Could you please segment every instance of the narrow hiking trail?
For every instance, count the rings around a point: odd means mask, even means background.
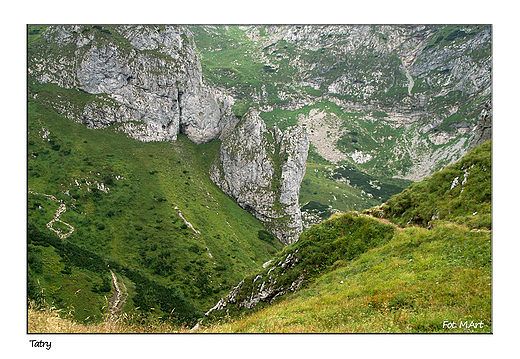
[[[395,227],[396,229],[401,230],[406,229],[394,223],[393,223],[387,219],[378,217],[372,215],[361,213],[360,216],[362,216],[372,218],[377,220],[382,223],[387,225],[391,225]]]
[[[60,203],[60,204],[52,220],[46,224],[47,228],[56,233],[60,239],[64,239],[70,236],[74,231],[74,227],[71,225],[65,222],[60,219],[61,215],[66,212],[66,204],[63,200],[59,200],[54,196],[46,194],[40,193],[30,190],[29,189],[28,193],[45,196],[49,199],[54,201]],[[65,234],[62,229],[57,229],[53,228],[53,222],[59,222],[68,227],[69,231]]]
[[[123,290],[120,288],[117,277],[114,272],[110,270],[112,276],[112,280],[114,287],[114,291],[108,305],[107,311],[104,322],[114,324],[117,320],[119,316],[119,313],[124,305],[128,296],[127,288],[125,286],[123,278],[121,276],[121,283]]]

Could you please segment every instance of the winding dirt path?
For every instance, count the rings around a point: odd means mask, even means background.
[[[121,283],[123,290],[120,288],[117,277],[114,272],[110,270],[112,277],[112,281],[115,289],[110,300],[105,317],[105,323],[116,323],[119,316],[119,313],[124,305],[128,296],[127,288],[125,286],[123,278],[121,276]]]
[[[40,195],[44,196],[53,201],[60,203],[60,204],[53,218],[50,222],[46,224],[47,228],[56,233],[60,239],[64,239],[70,236],[74,231],[74,227],[71,225],[59,219],[61,215],[66,212],[66,204],[63,200],[59,200],[54,196],[46,194],[40,193],[31,190],[27,191],[32,194]],[[65,225],[69,228],[69,232],[65,233],[60,229],[53,228],[53,222],[59,222]]]
[[[128,292],[122,276],[120,283],[123,289],[120,286],[117,277],[114,272],[110,268],[110,272],[112,276],[112,282],[114,286],[114,291],[109,302],[104,322],[113,324],[117,321],[120,312],[125,303],[128,296]],[[29,193],[43,196],[60,204],[52,220],[46,224],[47,228],[55,232],[59,238],[64,239],[71,235],[74,231],[74,227],[60,219],[61,215],[66,212],[66,203],[62,200],[58,200],[55,196],[30,190],[27,192]],[[60,229],[53,228],[53,222],[60,222],[69,228],[69,232],[65,233]]]

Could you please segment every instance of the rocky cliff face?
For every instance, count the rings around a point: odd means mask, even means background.
[[[170,26],[116,26],[109,29],[98,26],[52,26],[43,35],[47,42],[29,61],[29,75],[42,83],[54,83],[63,88],[74,88],[90,94],[99,94],[105,101],[93,101],[74,112],[67,112],[71,118],[94,128],[100,128],[116,123],[125,123],[120,128],[133,137],[142,141],[174,141],[179,133],[184,133],[196,144],[207,142],[219,137],[231,119],[231,99],[203,84],[199,62],[189,40],[189,32],[182,27]]]
[[[469,141],[469,146],[472,148],[480,145],[492,138],[492,112],[491,103],[487,103],[482,111],[475,129]]]
[[[219,159],[212,165],[211,178],[226,194],[235,199],[240,206],[249,211],[266,225],[283,243],[288,244],[298,239],[302,229],[301,213],[299,206],[299,190],[304,175],[309,145],[308,135],[299,127],[289,128],[283,133],[276,127],[268,129],[256,110],[252,110],[246,114],[237,128],[226,137],[221,146]]]

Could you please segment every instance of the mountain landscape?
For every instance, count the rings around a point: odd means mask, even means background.
[[[457,331],[491,332],[491,25],[329,26],[284,25],[278,26],[29,25],[27,31],[27,294],[29,302],[29,332],[68,331],[37,324],[59,311],[63,322],[72,321],[85,332],[442,332],[444,320],[483,324],[461,327]]]

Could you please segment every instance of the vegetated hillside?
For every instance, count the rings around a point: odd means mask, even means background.
[[[412,186],[404,192],[393,197],[383,206],[384,213],[405,213],[400,220],[404,221],[408,210],[414,209],[413,218],[419,213],[428,213],[427,221],[405,221],[406,228],[400,227],[385,219],[369,216],[383,213],[378,207],[361,214],[354,212],[334,215],[329,219],[303,232],[299,241],[287,247],[261,270],[247,277],[213,308],[203,322],[204,332],[413,332],[491,332],[491,199],[488,195],[491,190],[491,143],[487,142],[474,150],[455,164]],[[462,176],[456,193],[454,175],[463,174],[466,168],[466,181]],[[456,322],[456,328],[449,329],[442,325],[445,321]],[[465,206],[460,204],[467,200],[465,192],[475,198]],[[416,201],[403,209],[409,195]],[[430,211],[438,212],[437,217],[431,218]]]
[[[444,220],[467,226],[472,229],[491,229],[491,139],[473,150],[456,163],[433,175],[425,181],[413,184],[401,193],[391,198],[385,204],[366,212],[376,216],[387,219],[401,226],[412,225],[426,226],[437,220]]]
[[[459,161],[440,172],[434,174],[429,180],[414,184],[401,193],[393,197],[380,207],[380,211],[377,209],[371,212],[382,218],[387,218],[393,222],[401,225],[410,224],[415,224],[424,226],[435,220],[445,220],[477,229],[491,229],[491,141],[488,141],[470,152]]]
[[[449,223],[440,223],[431,230],[421,228],[408,228],[397,232],[390,242],[366,252],[353,261],[339,261],[306,287],[269,306],[239,316],[224,318],[219,322],[203,328],[203,332],[306,333],[328,332],[409,333],[457,333],[492,332],[491,283],[491,240],[489,231],[474,231]],[[456,323],[454,330],[443,326],[444,322]]]
[[[331,166],[325,168],[315,167],[305,175],[300,200],[306,226],[310,225],[327,213],[361,209],[380,204],[409,185],[458,160],[468,149],[475,123],[491,97],[491,27],[479,25],[419,25],[415,26],[383,25],[254,25],[249,26],[191,26],[205,79],[213,85],[224,89],[234,97],[234,113],[242,115],[252,106],[259,109],[268,126],[276,125],[281,129],[297,124],[306,127],[311,145],[307,162]],[[341,173],[335,176],[327,176],[330,167]],[[337,192],[347,192],[348,199],[339,199]],[[336,187],[342,188],[352,187],[344,191],[336,191]],[[318,198],[308,198],[309,191]],[[315,181],[318,174],[322,179]]]
[[[89,101],[94,96],[74,89],[64,89],[52,84],[40,84],[29,78],[28,128],[28,170],[28,296],[30,300],[45,301],[59,308],[74,308],[76,321],[102,321],[113,303],[110,298],[116,291],[111,269],[117,279],[124,312],[144,313],[191,323],[212,305],[246,274],[258,268],[281,248],[282,244],[266,232],[262,224],[220,191],[209,178],[208,169],[218,152],[219,141],[197,146],[181,135],[176,142],[140,142],[113,128],[89,129],[64,117],[47,103],[58,98],[73,104]]]

